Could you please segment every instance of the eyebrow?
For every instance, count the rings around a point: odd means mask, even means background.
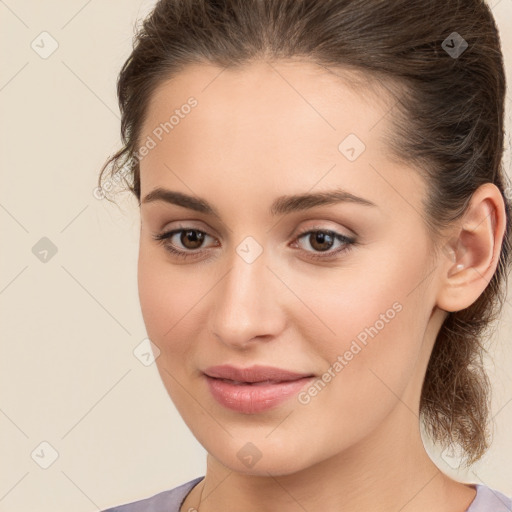
[[[330,205],[344,202],[376,207],[376,204],[368,200],[352,194],[342,189],[336,189],[331,191],[281,196],[274,201],[270,209],[271,216],[282,215],[305,210],[324,205]],[[145,204],[153,202],[160,201],[176,205],[202,213],[214,216],[220,218],[218,211],[204,199],[179,192],[161,188],[156,188],[145,196],[141,204]]]

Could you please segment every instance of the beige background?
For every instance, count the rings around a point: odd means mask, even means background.
[[[205,452],[181,420],[162,385],[154,365],[144,366],[132,353],[146,336],[138,301],[136,271],[139,218],[136,203],[127,195],[119,208],[92,196],[102,161],[118,147],[119,115],[115,93],[117,73],[130,51],[134,22],[149,11],[154,2],[135,0],[8,0],[0,2],[0,40],[2,51],[0,74],[0,165],[3,183],[0,193],[0,220],[2,227],[2,264],[0,270],[0,302],[3,345],[0,366],[0,444],[1,448],[0,511],[18,512],[93,511],[149,496],[204,474]],[[466,482],[483,482],[512,496],[512,377],[506,373],[512,365],[512,308],[510,298],[491,352],[495,362],[488,361],[494,385],[495,442],[487,457],[467,472],[453,470],[433,447],[428,448],[441,469]],[[500,28],[509,82],[512,78],[512,0],[493,0],[494,13]],[[58,251],[44,263],[33,253],[47,248],[46,236]],[[46,30],[60,46],[49,58],[42,58],[39,53],[51,50],[52,38],[39,35]],[[510,147],[512,94],[507,99],[507,143]],[[505,162],[510,173],[510,148]],[[52,449],[59,456],[52,464]]]

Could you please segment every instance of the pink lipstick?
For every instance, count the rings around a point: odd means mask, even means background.
[[[248,368],[238,368],[228,365],[208,367],[204,372],[212,396],[223,406],[233,410],[247,414],[257,413],[274,408],[289,398],[295,395],[308,383],[314,378],[314,374],[299,373],[274,367],[256,365]]]

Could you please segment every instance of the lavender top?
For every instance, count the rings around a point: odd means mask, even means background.
[[[164,491],[151,497],[123,505],[110,508],[101,512],[179,512],[179,509],[185,498],[195,485],[201,481],[205,476],[202,476],[169,490]],[[477,493],[473,501],[465,512],[512,512],[512,499],[498,491],[482,484],[471,484],[475,486]]]

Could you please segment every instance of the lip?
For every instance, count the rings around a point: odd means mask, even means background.
[[[225,379],[239,382],[250,383],[269,381],[278,382],[295,380],[314,375],[310,373],[299,373],[275,367],[268,366],[256,365],[246,368],[239,368],[229,365],[211,366],[203,371],[207,376],[220,379]]]
[[[289,398],[296,394],[308,383],[314,378],[313,374],[298,373],[274,367],[256,365],[248,368],[239,368],[228,365],[208,367],[204,372],[211,395],[224,407],[247,414],[262,412],[276,407]]]

